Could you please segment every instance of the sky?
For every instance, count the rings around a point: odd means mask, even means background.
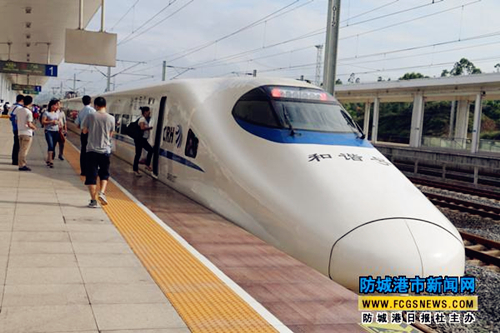
[[[162,82],[162,61],[167,61],[167,79],[245,76],[257,69],[257,76],[297,78],[302,76],[313,83],[317,80],[318,46],[325,44],[328,0],[106,0],[105,31],[118,34],[117,65],[112,71],[112,90],[124,90]],[[453,64],[465,56],[485,73],[496,72],[495,64],[500,63],[500,5],[497,0],[341,0],[340,36],[338,54],[337,77],[345,84],[356,81],[364,83],[380,80],[396,80],[408,72],[418,72],[431,77],[439,77],[444,69],[452,70]],[[97,95],[106,89],[106,68],[62,63],[59,68],[59,77],[51,79],[44,90],[52,93],[62,82],[65,90],[72,90],[73,84],[81,94]],[[98,11],[86,30],[98,31],[100,27],[100,13]],[[320,79],[324,68],[320,62]],[[75,74],[78,81],[72,82]]]

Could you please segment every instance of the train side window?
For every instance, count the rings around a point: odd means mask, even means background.
[[[247,122],[268,127],[280,127],[279,123],[274,113],[271,105],[269,101],[265,100],[240,100],[235,106],[233,111],[233,115],[237,118]]]
[[[199,141],[199,140],[191,129],[189,129],[187,138],[186,143],[185,151],[185,155],[189,157],[196,158]]]

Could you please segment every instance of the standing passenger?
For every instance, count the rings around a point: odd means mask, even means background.
[[[53,160],[55,156],[55,146],[59,139],[59,118],[56,112],[58,110],[59,100],[57,99],[52,99],[49,103],[47,111],[43,113],[42,123],[45,129],[45,136],[48,146],[48,150],[46,162],[47,166],[53,169]]]
[[[106,112],[106,100],[102,97],[97,97],[94,102],[96,112],[92,113],[85,117],[82,124],[82,133],[88,134],[87,151],[87,160],[85,185],[88,185],[91,198],[88,208],[97,208],[98,197],[102,205],[107,205],[107,199],[105,193],[109,176],[110,159],[111,149],[111,141],[115,124],[115,118]],[[99,174],[100,182],[100,191],[97,193],[96,179]]]
[[[58,114],[58,127],[59,135],[57,143],[59,144],[59,153],[58,158],[62,161],[64,161],[63,153],[66,139],[67,131],[66,115],[65,114],[60,108],[60,102],[58,105],[59,109],[55,112]]]
[[[9,111],[10,108],[9,103],[10,102],[5,102],[5,104],[3,106],[3,111],[2,115],[7,115]]]
[[[23,102],[24,96],[22,95],[17,95],[16,99],[16,103],[12,106],[11,111],[10,118],[12,125],[14,137],[14,141],[12,153],[12,165],[18,165],[19,145],[18,130],[16,116],[17,109],[24,107],[23,106]]]
[[[16,111],[16,117],[20,146],[18,158],[19,163],[18,166],[20,171],[31,171],[26,162],[26,157],[32,144],[32,140],[33,132],[37,127],[33,124],[33,114],[29,108],[33,100],[32,96],[25,96],[23,100],[24,107],[19,107]]]
[[[82,99],[84,106],[80,111],[75,121],[75,123],[80,130],[81,126],[86,117],[90,114],[96,112],[94,108],[90,106],[91,100],[91,96],[85,95]],[[83,131],[80,136],[81,145],[80,162],[81,176],[85,176],[86,164],[87,166],[86,159],[86,149],[88,138],[88,134],[84,134]]]
[[[150,132],[153,127],[149,126],[151,115],[150,108],[146,106],[140,108],[142,115],[138,122],[141,132],[141,136],[134,138],[135,148],[135,156],[134,160],[133,167],[134,174],[138,177],[142,176],[139,172],[138,167],[143,148],[147,151],[146,168],[149,172],[152,170],[150,166],[152,157],[153,149],[148,141]]]

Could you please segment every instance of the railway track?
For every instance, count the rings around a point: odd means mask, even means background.
[[[471,201],[454,198],[438,194],[430,193],[424,191],[424,193],[435,205],[440,207],[452,209],[471,214],[475,214],[483,217],[487,217],[496,220],[500,220],[500,208],[488,205],[478,203]]]
[[[481,261],[486,265],[496,266],[496,271],[500,271],[500,242],[493,241],[476,235],[461,231],[460,233],[464,241],[466,256],[472,259],[476,259]]]
[[[486,197],[491,199],[500,200],[500,192],[491,190],[482,189],[478,189],[459,185],[433,181],[417,178],[409,177],[410,180],[415,184],[443,189],[461,193],[466,194],[475,195],[481,197]]]

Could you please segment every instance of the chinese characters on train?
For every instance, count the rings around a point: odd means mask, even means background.
[[[329,159],[333,159],[333,157],[342,158],[346,160],[346,161],[359,162],[364,162],[366,157],[357,154],[349,153],[341,153],[338,155],[332,157],[332,155],[330,154],[320,154],[316,153],[308,156],[308,162],[320,162],[323,160]],[[371,156],[370,160],[368,161],[373,161],[379,164],[387,166],[391,164],[388,161],[384,159],[379,157]]]

